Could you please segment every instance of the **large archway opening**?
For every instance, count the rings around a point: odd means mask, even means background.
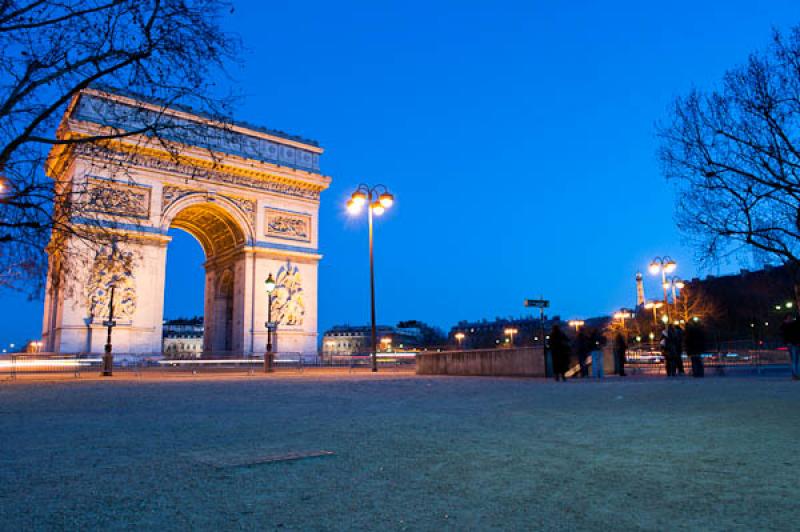
[[[174,309],[186,309],[185,313],[195,315],[188,309],[195,308],[195,313],[203,315],[202,348],[197,348],[198,339],[194,340],[194,348],[189,348],[192,343],[192,325],[179,322],[175,325],[176,331],[168,325],[165,329],[164,351],[168,351],[167,345],[185,346],[182,356],[223,354],[242,350],[242,337],[236,335],[236,315],[237,299],[242,297],[242,278],[237,278],[236,261],[238,252],[248,239],[240,221],[236,220],[226,208],[210,201],[190,202],[168,219],[169,235],[184,231],[200,244],[200,254],[187,243],[184,234],[175,239],[167,245],[167,276],[164,307],[166,317]],[[172,341],[167,335],[175,335],[182,339],[182,333],[187,341]],[[173,301],[177,298],[185,298],[185,301]]]

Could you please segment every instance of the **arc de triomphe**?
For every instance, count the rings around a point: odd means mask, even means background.
[[[58,139],[87,137],[111,131],[133,131],[152,118],[171,125],[155,138],[142,133],[106,141],[101,153],[89,144],[59,145],[52,151],[47,167],[59,190],[69,190],[85,199],[83,210],[68,219],[72,226],[102,232],[104,245],[67,233],[60,252],[51,251],[43,330],[45,349],[56,352],[102,352],[105,343],[111,287],[115,289],[113,345],[116,352],[144,353],[161,351],[165,276],[170,227],[185,230],[200,242],[205,253],[204,352],[263,353],[266,343],[267,297],[263,282],[271,273],[279,285],[273,293],[272,318],[278,323],[277,352],[317,353],[317,288],[319,195],[331,181],[319,172],[319,158],[323,150],[316,143],[274,131],[217,123],[192,113],[97,90],[85,90],[73,99],[58,131]],[[58,265],[79,256],[89,257],[80,267],[64,268]]]

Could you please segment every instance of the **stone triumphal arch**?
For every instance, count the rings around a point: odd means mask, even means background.
[[[52,151],[47,168],[58,189],[71,191],[83,207],[70,218],[71,225],[102,235],[91,242],[67,232],[63,246],[51,247],[42,340],[48,350],[58,352],[103,352],[112,285],[115,293],[113,342],[115,352],[161,352],[165,271],[171,227],[186,231],[199,241],[205,253],[204,352],[262,353],[266,347],[267,300],[263,282],[271,273],[278,283],[272,298],[272,318],[279,325],[275,349],[281,352],[317,353],[317,324],[318,207],[320,194],[331,181],[319,171],[320,148],[316,143],[279,132],[216,122],[195,114],[97,90],[86,90],[73,99],[58,131],[59,139],[74,139],[112,132],[133,131],[154,117],[169,125],[155,138],[144,133],[105,140],[101,150],[94,144],[62,144]],[[77,261],[78,267],[64,268],[65,261]]]

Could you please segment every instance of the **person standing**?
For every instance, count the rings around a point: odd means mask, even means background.
[[[673,360],[671,352],[672,350],[672,339],[670,333],[669,326],[662,331],[661,335],[660,346],[665,365],[665,368],[667,377],[674,377],[674,369]]]
[[[681,376],[685,375],[684,363],[682,358],[684,341],[684,330],[678,325],[673,327],[672,333],[673,337],[672,339],[673,357],[677,374]]]
[[[557,325],[553,325],[550,335],[549,342],[550,350],[552,359],[553,371],[556,382],[561,381],[566,382],[566,373],[569,367],[570,349],[569,340]]]
[[[586,360],[591,351],[590,339],[584,328],[581,328],[578,333],[576,339],[576,349],[580,371],[580,376],[584,378],[588,377],[588,368]]]
[[[614,355],[616,373],[620,376],[626,376],[625,368],[627,345],[625,338],[621,332],[617,332],[614,339],[613,349]]]
[[[606,343],[606,339],[601,332],[596,329],[592,329],[590,336],[590,343],[592,366],[592,375],[596,378],[604,378],[604,371],[603,348]]]
[[[701,324],[697,322],[692,322],[687,325],[684,337],[685,350],[688,357],[690,358],[693,377],[700,378],[704,377],[704,366],[702,356],[706,349],[706,339],[705,332]]]
[[[781,325],[780,330],[785,344],[789,351],[790,357],[790,367],[793,380],[800,380],[800,322],[796,317],[788,313]]]

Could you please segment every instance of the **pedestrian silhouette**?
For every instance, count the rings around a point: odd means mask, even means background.
[[[550,335],[549,343],[552,360],[554,376],[557,382],[560,380],[566,383],[566,373],[569,367],[570,351],[570,347],[569,340],[558,325],[553,325]]]
[[[789,351],[790,359],[791,374],[793,380],[800,380],[800,322],[795,315],[787,314],[781,325],[780,330],[785,344]]]
[[[588,371],[587,358],[592,351],[591,340],[584,328],[581,328],[578,333],[575,340],[576,348],[580,370],[580,376],[583,378],[588,377]]]
[[[621,332],[617,332],[614,339],[613,350],[614,354],[615,368],[619,376],[626,376],[625,368],[627,345],[625,338]]]
[[[692,375],[697,378],[702,378],[704,375],[704,368],[702,356],[706,349],[706,338],[703,326],[697,322],[692,322],[687,325],[684,337],[684,344],[687,356],[691,359]]]

